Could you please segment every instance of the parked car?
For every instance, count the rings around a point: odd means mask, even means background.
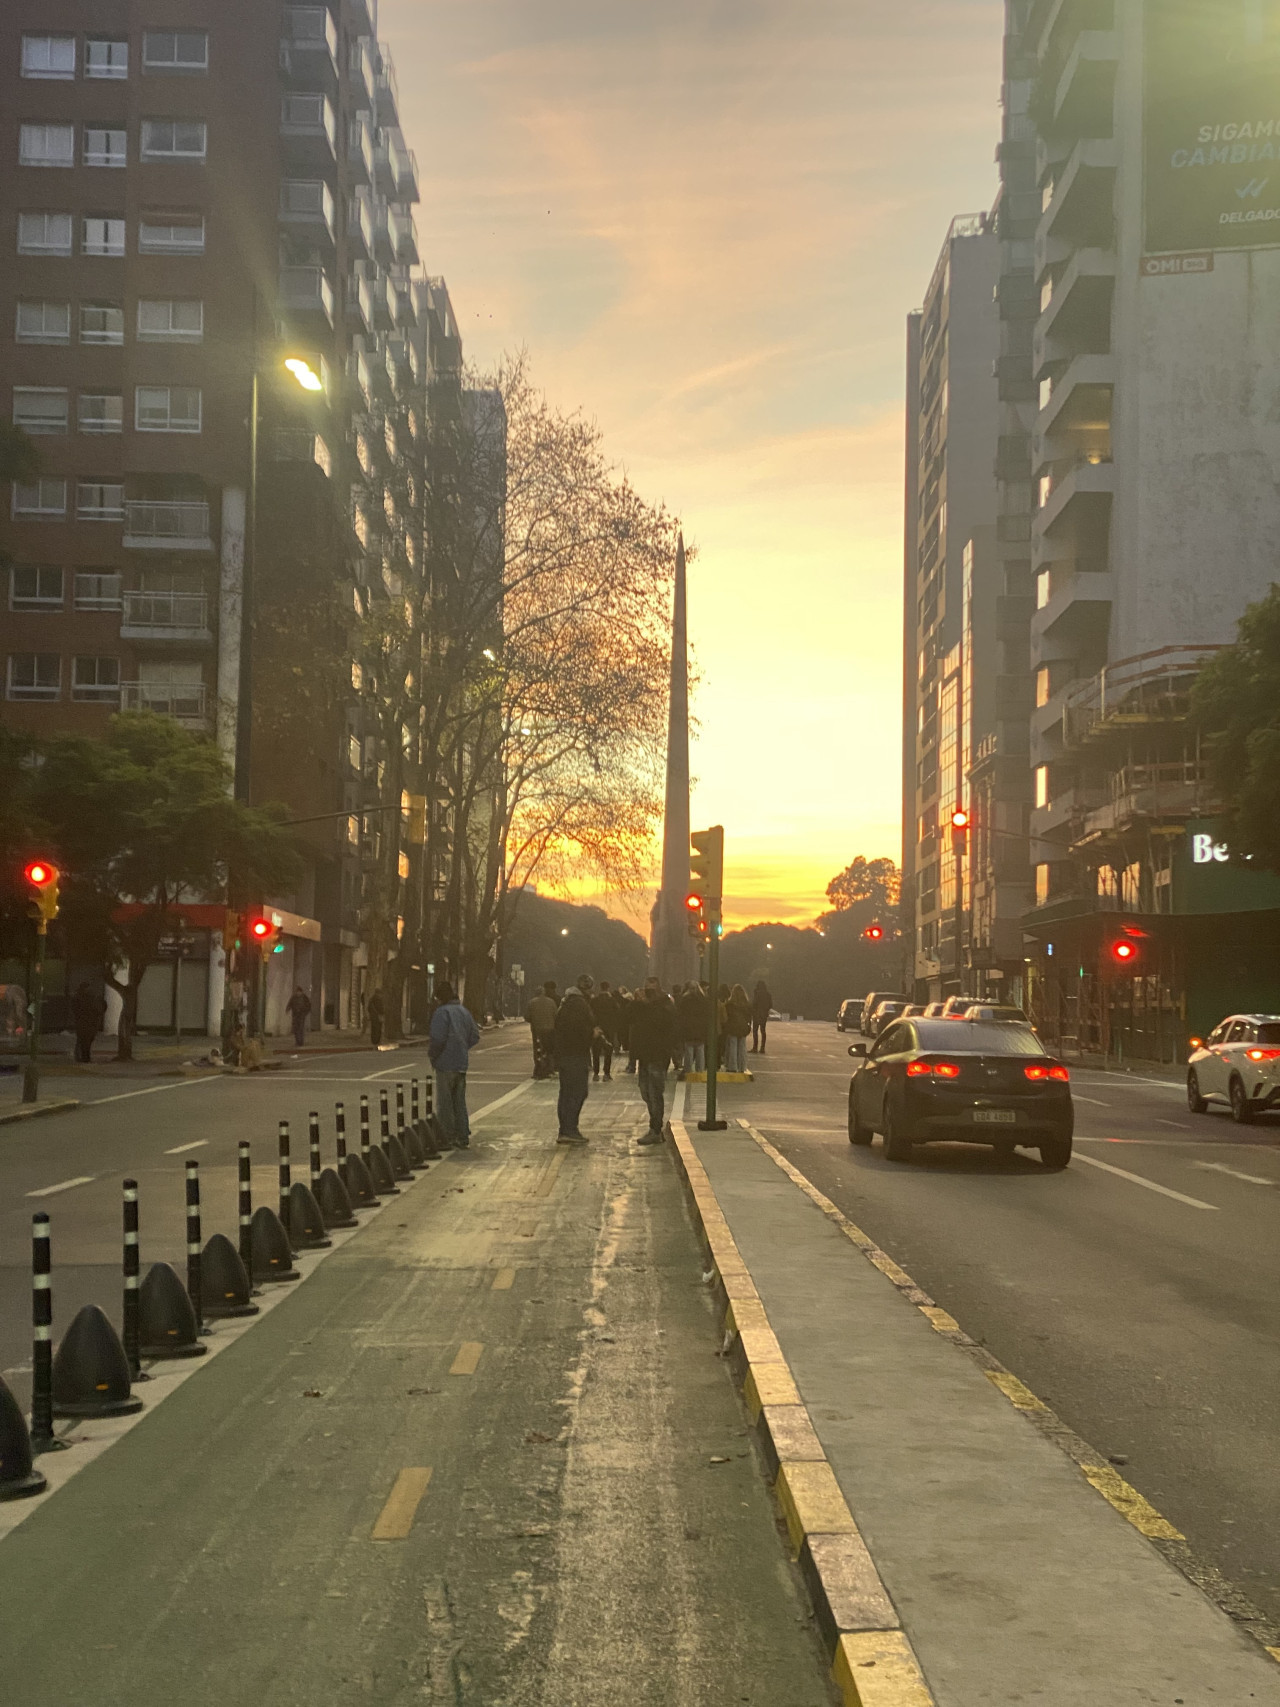
[[[968,1020],[983,1023],[1016,1023],[1031,1026],[1032,1022],[1020,1007],[1009,1005],[985,1004],[974,1004],[965,1010],[963,1017]]]
[[[1249,1124],[1258,1113],[1280,1105],[1280,1015],[1252,1014],[1228,1016],[1203,1040],[1192,1038],[1187,1075],[1187,1100],[1191,1113],[1204,1114],[1211,1102],[1227,1104],[1236,1123]]]
[[[870,1023],[870,1034],[873,1038],[878,1037],[886,1025],[901,1016],[907,1004],[901,1000],[881,1001],[873,1014]]]
[[[905,1006],[909,999],[905,993],[892,991],[871,991],[863,1000],[860,1024],[860,1029],[864,1035],[876,1035],[871,1029],[872,1017],[878,1007],[885,1001],[897,1001]]]
[[[946,999],[942,1006],[942,1017],[950,1019],[956,1019],[964,1017],[968,1009],[974,1002],[974,997],[970,996],[953,996]]]
[[[844,1000],[839,1010],[836,1023],[838,1031],[860,1029],[862,1001],[856,998]]]
[[[914,1145],[937,1141],[963,1141],[991,1146],[999,1153],[1011,1154],[1017,1146],[1038,1148],[1045,1168],[1061,1169],[1071,1159],[1074,1119],[1068,1067],[1047,1052],[1030,1027],[972,1022],[961,1025],[945,1019],[898,1019],[869,1047],[861,1042],[850,1046],[849,1054],[861,1059],[849,1085],[848,1130],[851,1143],[869,1145],[875,1132],[883,1135],[886,1159],[909,1162]]]
[[[944,1002],[939,1001],[927,1005],[924,1010],[922,1017],[929,1018],[939,1018],[943,1016],[945,1006]]]
[[[909,1004],[903,1010],[902,1017],[918,1017],[923,1016],[925,1009],[924,1005],[920,1004]]]

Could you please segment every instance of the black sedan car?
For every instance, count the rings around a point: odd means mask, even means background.
[[[1008,1023],[912,1018],[893,1021],[872,1045],[852,1044],[849,1054],[862,1060],[850,1081],[848,1127],[851,1143],[870,1144],[875,1133],[883,1134],[885,1158],[900,1162],[910,1161],[914,1145],[937,1141],[981,1143],[1009,1155],[1018,1146],[1038,1148],[1043,1165],[1059,1170],[1068,1164],[1072,1155],[1073,1111],[1068,1068],[1048,1054],[1031,1028]]]

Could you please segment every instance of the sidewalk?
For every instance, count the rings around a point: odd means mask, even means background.
[[[717,1324],[681,1182],[668,1150],[634,1147],[647,1122],[632,1080],[593,1087],[582,1124],[592,1141],[584,1152],[555,1146],[555,1085],[522,1083],[478,1119],[472,1150],[435,1164],[250,1329],[0,1542],[0,1670],[7,1699],[24,1707],[314,1707],[315,1702],[492,1707],[832,1707],[833,1693],[798,1573],[790,1563],[719,1343]]]
[[[857,1527],[897,1614],[845,1625],[866,1632],[900,1625],[938,1707],[972,1707],[1035,1702],[1040,1707],[1120,1707],[1179,1702],[1195,1707],[1280,1702],[1280,1671],[1264,1649],[1191,1585],[1152,1542],[1181,1538],[1103,1464],[1087,1475],[1022,1413],[1044,1408],[1006,1372],[997,1381],[955,1343],[957,1325],[913,1288],[909,1277],[810,1197],[738,1121],[725,1133],[674,1123],[707,1231],[720,1241],[721,1284],[753,1394],[752,1358],[770,1359],[774,1334],[818,1441],[798,1458],[826,1457],[830,1472],[802,1463],[792,1515],[796,1542]],[[786,1391],[775,1365],[759,1372],[758,1387]],[[832,1470],[835,1482],[821,1507],[811,1495]],[[734,1290],[735,1245],[748,1285]],[[788,1508],[787,1476],[781,1475],[778,1493]],[[890,1699],[928,1703],[918,1691]],[[711,1189],[697,1186],[699,1162]],[[763,1308],[739,1303],[757,1293]]]

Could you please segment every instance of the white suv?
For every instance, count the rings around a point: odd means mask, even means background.
[[[1210,1102],[1225,1102],[1230,1108],[1234,1121],[1248,1124],[1258,1112],[1280,1105],[1280,1015],[1248,1014],[1225,1018],[1204,1041],[1194,1038],[1188,1064],[1187,1085],[1188,1106],[1192,1113],[1204,1113]]]

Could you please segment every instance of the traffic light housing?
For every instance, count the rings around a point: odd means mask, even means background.
[[[724,828],[716,825],[710,829],[693,833],[690,839],[692,851],[690,859],[691,891],[700,897],[704,904],[710,903],[709,911],[718,911],[723,895]]]
[[[264,953],[273,948],[277,932],[276,924],[268,917],[263,915],[251,915],[248,921],[247,932],[249,939],[260,947]]]
[[[968,835],[971,825],[971,815],[967,808],[958,805],[950,814],[950,824],[953,851],[962,852],[967,845]]]
[[[1142,971],[1144,965],[1146,932],[1137,927],[1123,926],[1119,935],[1110,941],[1106,948],[1105,962],[1112,971],[1132,976]]]
[[[59,870],[51,861],[35,858],[24,867],[24,876],[35,892],[33,903],[36,916],[42,928],[57,917],[59,910]]]
[[[865,927],[862,933],[863,939],[870,942],[879,942],[883,940],[885,933],[883,928],[879,923],[873,922]]]
[[[686,912],[689,936],[701,941],[706,935],[706,920],[703,896],[695,892],[690,892],[685,899]]]

